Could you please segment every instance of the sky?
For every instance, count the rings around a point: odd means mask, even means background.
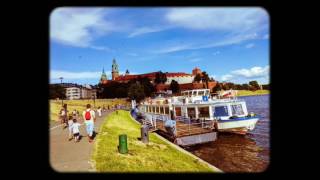
[[[86,84],[98,84],[103,67],[109,79],[111,79],[111,70],[112,60],[116,59],[121,75],[128,69],[131,74],[140,74],[157,71],[168,72],[180,72],[191,73],[193,68],[197,67],[206,72],[214,79],[221,82],[247,83],[252,80],[256,80],[261,84],[269,83],[269,15],[263,8],[214,8],[210,7],[188,8],[179,7],[175,8],[74,8],[65,7],[52,10],[50,17],[50,83],[60,83],[59,77],[63,77],[63,82]]]

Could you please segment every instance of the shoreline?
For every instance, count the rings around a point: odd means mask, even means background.
[[[259,90],[255,91],[243,90],[238,90],[238,92],[237,97],[250,96],[254,96],[265,95],[269,95],[270,93],[270,91],[268,90]]]

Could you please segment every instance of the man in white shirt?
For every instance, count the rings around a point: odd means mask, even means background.
[[[96,121],[95,112],[91,109],[91,105],[89,104],[87,104],[87,108],[84,112],[83,110],[83,116],[84,122],[86,125],[86,130],[89,138],[89,142],[92,142],[93,138],[94,125],[95,119]]]

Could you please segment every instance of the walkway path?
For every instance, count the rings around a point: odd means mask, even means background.
[[[69,134],[68,128],[64,129],[58,123],[52,122],[49,127],[50,139],[50,161],[51,167],[55,170],[59,172],[82,172],[95,171],[92,166],[90,161],[95,140],[93,143],[89,143],[85,128],[85,124],[80,127],[80,134],[83,136],[80,142],[75,143],[74,140],[68,142],[68,132]],[[99,133],[100,126],[105,118],[111,111],[103,112],[101,117],[97,117],[95,124],[95,132]],[[79,121],[82,123],[82,120]]]

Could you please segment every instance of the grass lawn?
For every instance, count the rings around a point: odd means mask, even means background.
[[[99,172],[210,172],[214,171],[205,164],[188,155],[183,153],[172,147],[167,143],[152,133],[149,133],[149,142],[148,146],[137,139],[140,135],[140,125],[133,120],[129,112],[121,110],[118,115],[114,112],[108,116],[106,120],[102,125],[94,147],[93,160],[95,162],[96,170]],[[118,136],[121,134],[127,134],[128,148],[129,149],[128,154],[125,155],[118,153]]]
[[[63,102],[68,105],[67,107],[70,114],[73,109],[77,109],[81,115],[82,111],[86,109],[86,105],[90,103],[93,108],[93,100],[88,99],[84,100],[64,100]],[[96,108],[100,106],[102,108],[104,104],[107,109],[108,107],[109,104],[111,108],[112,105],[118,104],[127,105],[131,104],[128,102],[124,99],[97,99],[95,100]],[[50,120],[54,121],[58,121],[58,115],[61,108],[61,100],[49,100],[50,106]]]
[[[250,96],[259,95],[270,94],[270,91],[268,90],[258,90],[254,91],[246,90],[238,90],[238,96]]]

